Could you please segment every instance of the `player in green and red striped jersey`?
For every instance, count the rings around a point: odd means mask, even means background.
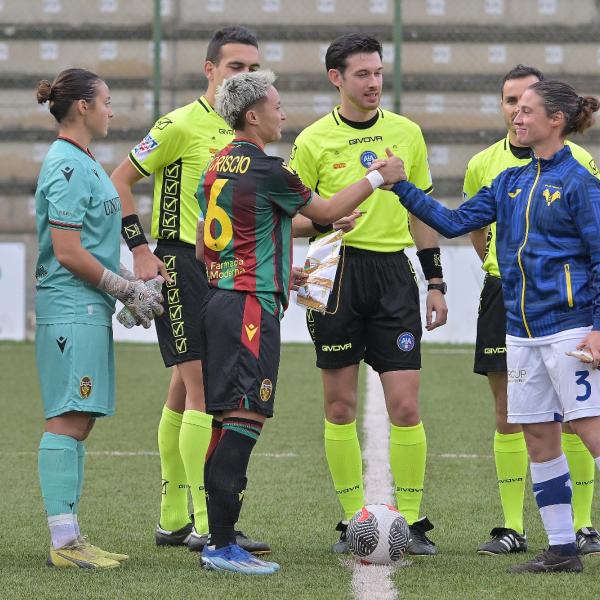
[[[326,201],[304,186],[298,176],[279,159],[263,152],[265,144],[280,140],[282,123],[285,119],[271,72],[259,71],[237,75],[225,81],[217,94],[216,109],[235,131],[236,138],[211,161],[199,185],[197,195],[206,222],[197,237],[202,239],[210,289],[201,307],[203,368],[207,412],[223,418],[223,435],[208,456],[205,481],[208,498],[210,540],[202,554],[202,564],[206,569],[261,574],[273,573],[280,569],[276,563],[260,561],[235,544],[235,526],[241,507],[250,455],[266,419],[272,416],[280,353],[279,321],[287,305],[290,286],[303,278],[292,269],[292,218],[299,212],[317,223],[328,224],[350,213],[379,186],[396,180],[400,176],[399,161],[393,156],[383,170],[370,173]]]
[[[280,158],[269,156],[258,146],[246,140],[235,140],[210,163],[203,182],[203,187],[208,193],[208,202],[203,202],[207,223],[204,238],[206,243],[205,254],[209,284],[222,289],[249,292],[257,296],[262,307],[278,317],[287,306],[291,266],[291,220],[285,216],[291,217],[310,202],[311,194],[294,173],[285,166]],[[221,217],[222,212],[232,216],[232,225]]]

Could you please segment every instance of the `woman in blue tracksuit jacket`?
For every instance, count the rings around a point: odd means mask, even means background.
[[[595,97],[579,97],[569,85],[554,80],[534,83],[523,95],[514,122],[519,143],[532,148],[533,160],[526,166],[508,169],[457,210],[449,210],[405,180],[394,185],[393,190],[411,213],[447,237],[455,237],[497,222],[497,248],[507,320],[508,400],[508,421],[522,424],[530,457],[534,493],[549,540],[549,549],[534,559],[510,568],[511,572],[582,571],[582,563],[577,554],[571,509],[571,485],[567,461],[561,449],[560,421],[568,421],[584,442],[600,468],[600,328],[600,181],[577,162],[564,142],[566,135],[588,129],[600,104]],[[593,362],[587,363],[565,353],[577,349],[587,350]]]

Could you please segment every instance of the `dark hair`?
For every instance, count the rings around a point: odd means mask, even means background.
[[[47,80],[41,80],[38,84],[36,94],[38,104],[49,102],[49,109],[51,113],[59,123],[65,118],[74,102],[81,99],[92,102],[96,95],[96,86],[101,79],[95,74],[87,70],[76,68],[72,68],[63,71],[57,76],[52,84]]]
[[[518,64],[518,65],[506,73],[503,78],[501,84],[501,95],[503,95],[503,91],[504,85],[507,81],[516,79],[520,79],[532,76],[536,77],[540,81],[544,80],[544,76],[542,72],[538,69],[534,67],[528,66],[522,64]]]
[[[220,61],[221,55],[221,49],[224,45],[233,43],[251,45],[258,49],[258,42],[255,34],[247,28],[242,26],[229,26],[220,29],[214,34],[208,45],[206,55],[206,60],[216,64]]]
[[[592,125],[594,120],[593,114],[600,109],[600,101],[592,96],[579,96],[571,85],[553,80],[545,80],[533,84],[528,87],[541,97],[547,116],[562,112],[565,118],[565,125],[561,134],[565,136],[573,132],[582,133]]]
[[[382,58],[382,44],[373,36],[355,33],[350,33],[339,37],[331,43],[326,52],[325,63],[327,71],[331,69],[337,69],[342,75],[346,68],[346,59],[350,56],[359,53],[372,53],[377,52]]]

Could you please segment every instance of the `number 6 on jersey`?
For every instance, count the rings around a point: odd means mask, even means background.
[[[207,207],[206,220],[204,231],[204,242],[206,246],[216,251],[222,251],[228,244],[231,240],[233,235],[232,223],[225,210],[217,205],[217,200],[226,183],[230,180],[223,178],[216,179],[211,187],[210,199]],[[213,222],[217,222],[214,226],[214,232],[217,237],[213,237]]]

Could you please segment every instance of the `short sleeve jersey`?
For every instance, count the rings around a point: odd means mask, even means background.
[[[110,325],[115,305],[114,298],[74,275],[59,263],[54,253],[51,237],[51,228],[80,232],[82,246],[88,251],[107,269],[117,273],[119,269],[121,217],[121,204],[116,190],[103,168],[86,150],[66,138],[59,138],[51,146],[42,165],[35,194],[37,227],[39,251],[36,269],[36,319],[38,324],[74,323]]]
[[[233,132],[202,96],[196,101],[175,110],[160,118],[142,141],[130,151],[129,158],[133,166],[144,176],[154,175],[154,194],[151,234],[155,239],[177,241],[195,245],[198,210],[195,194],[201,174],[212,157],[232,140]]]
[[[491,183],[500,173],[509,168],[523,166],[531,162],[531,153],[526,149],[511,147],[508,136],[472,157],[468,164],[463,185],[463,198],[467,200],[474,196],[483,187],[490,187]],[[494,222],[489,229],[486,245],[486,251],[482,268],[493,276],[500,277],[500,273],[496,251],[496,226]],[[574,158],[592,174],[598,177],[599,173],[593,158],[586,150],[574,143],[566,141],[566,145],[570,147]]]
[[[311,201],[312,193],[284,163],[281,158],[266,155],[262,149],[250,142],[237,139],[211,161],[199,185],[197,195],[200,207],[205,216],[204,240],[206,265],[209,284],[218,288],[248,292],[257,295],[263,307],[276,316],[281,316],[288,304],[292,257],[292,218]]]
[[[291,152],[290,165],[298,174],[305,185],[326,199],[363,177],[374,159],[386,157],[385,150],[387,146],[403,160],[408,178],[414,185],[428,193],[433,189],[424,138],[418,125],[404,117],[378,108],[378,120],[368,128],[357,129],[343,121],[336,106],[333,111],[303,130],[297,138]],[[381,252],[395,252],[413,245],[408,222],[408,214],[394,193],[376,189],[358,208],[365,213],[358,221],[355,228],[344,235],[344,242],[348,245],[362,249]]]

